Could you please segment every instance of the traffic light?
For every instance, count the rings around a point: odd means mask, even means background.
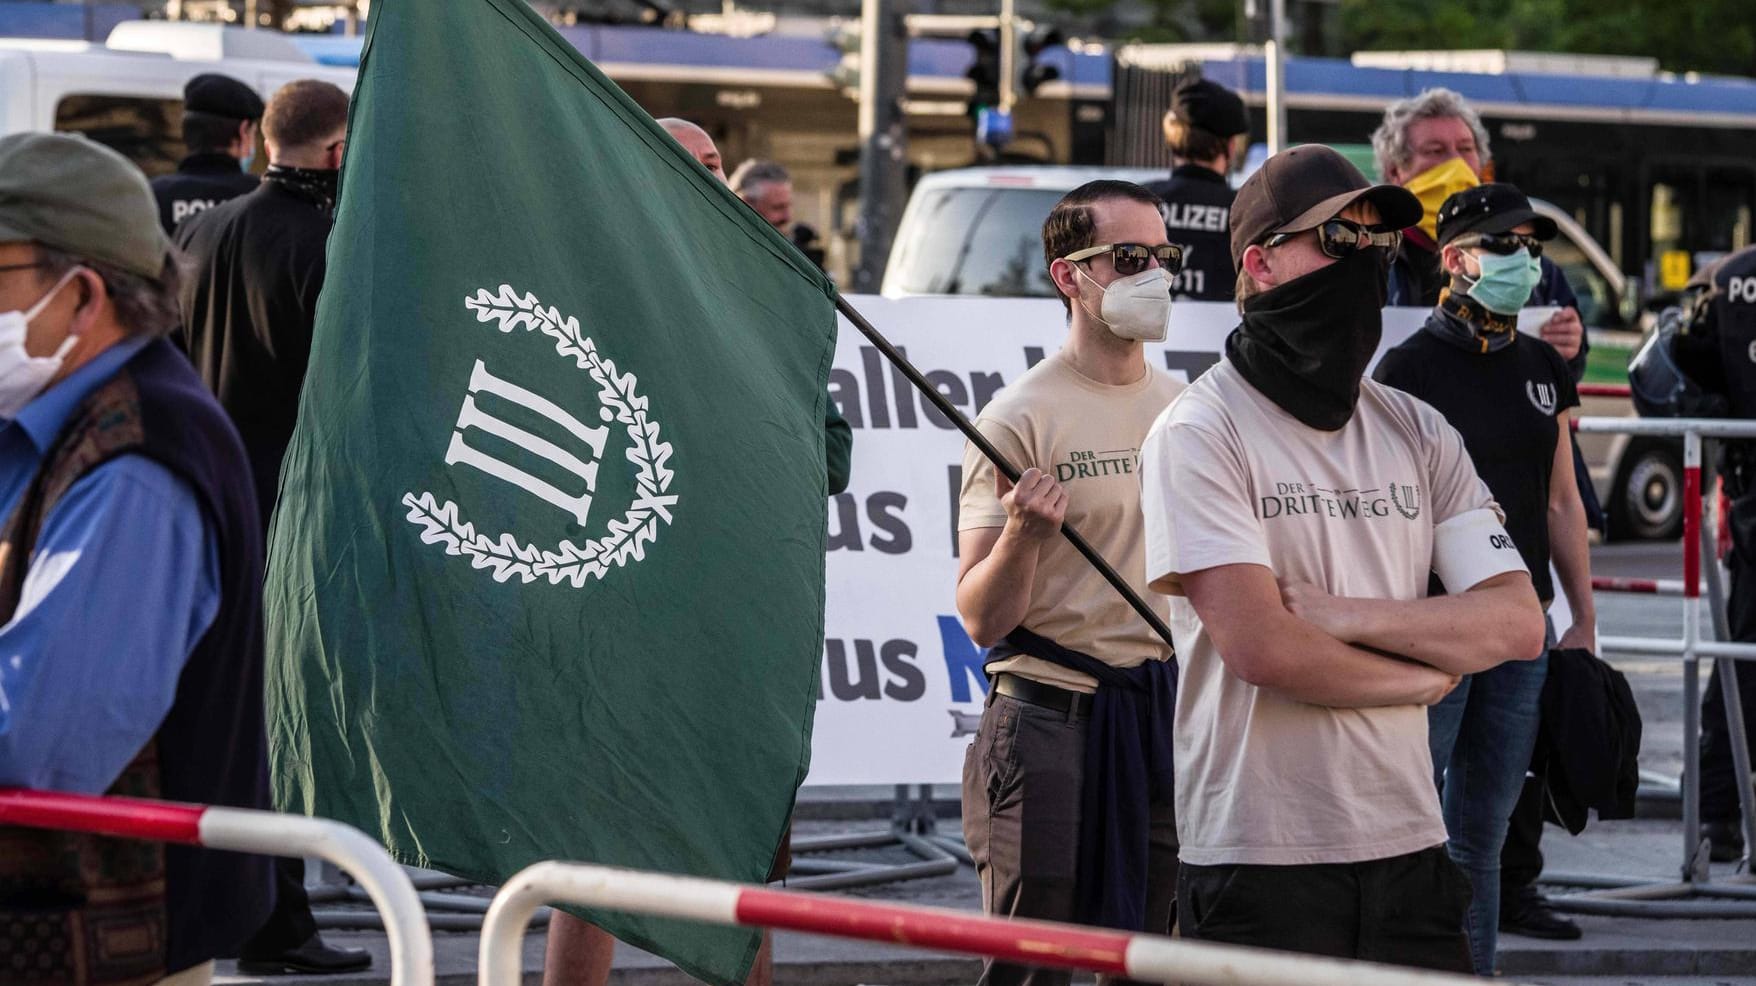
[[[1037,89],[1044,83],[1061,77],[1061,72],[1056,66],[1039,62],[1038,59],[1047,49],[1065,44],[1065,39],[1059,29],[1051,27],[1039,27],[1025,35],[1020,45],[1023,56],[1020,60],[1019,89],[1024,95],[1034,95]]]
[[[1001,100],[1000,86],[1001,78],[1000,38],[998,30],[974,30],[968,36],[968,41],[975,50],[975,59],[965,76],[974,83],[974,91],[968,104],[968,115],[973,119],[979,118],[982,110],[999,107]]]
[[[849,22],[834,22],[827,34],[826,40],[841,52],[839,62],[825,73],[830,82],[848,98],[857,99],[860,87],[861,71],[861,23],[856,20]]]

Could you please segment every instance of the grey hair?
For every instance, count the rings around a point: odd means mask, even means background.
[[[174,250],[167,255],[161,275],[156,281],[102,262],[87,259],[39,244],[37,254],[49,280],[56,280],[77,267],[83,267],[97,274],[104,283],[121,325],[130,336],[153,338],[165,336],[179,328],[182,322],[179,294],[182,277],[181,256]]]
[[[741,196],[753,191],[756,186],[766,184],[780,184],[789,183],[791,179],[787,170],[776,161],[752,158],[745,161],[738,166],[728,179],[728,183],[734,192]]]
[[[1380,180],[1388,181],[1391,170],[1407,164],[1414,156],[1408,137],[1408,129],[1416,120],[1447,117],[1461,119],[1469,126],[1475,138],[1479,155],[1484,162],[1490,159],[1489,137],[1479,115],[1462,95],[1448,88],[1438,87],[1424,90],[1418,95],[1393,103],[1386,108],[1382,122],[1372,135],[1371,139]]]

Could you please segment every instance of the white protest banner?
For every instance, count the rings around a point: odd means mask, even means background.
[[[958,621],[955,605],[955,510],[965,438],[857,329],[843,320],[829,390],[854,432],[851,487],[829,503],[826,643],[809,784],[956,783],[985,697],[982,657]],[[946,399],[973,420],[1007,383],[1062,346],[1067,330],[1062,305],[1053,299],[909,298],[850,296],[850,303],[899,347]],[[1146,346],[1148,362],[1190,379],[1217,361],[1238,314],[1231,305],[1181,302],[1174,308],[1167,341]],[[1381,352],[1418,329],[1428,310],[1388,309]]]

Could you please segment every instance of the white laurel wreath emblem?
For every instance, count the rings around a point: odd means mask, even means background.
[[[534,294],[520,294],[504,283],[495,294],[481,288],[464,302],[481,323],[495,322],[503,334],[519,328],[539,331],[555,340],[556,353],[573,359],[598,385],[600,402],[625,429],[631,444],[624,456],[636,466],[636,496],[625,514],[608,522],[607,534],[578,544],[563,538],[552,552],[521,541],[508,532],[495,536],[478,531],[451,500],[442,501],[430,492],[406,493],[400,501],[409,508],[406,519],[422,528],[422,543],[443,545],[447,554],[469,556],[474,569],[492,568],[495,581],[503,583],[516,576],[526,583],[546,577],[551,585],[567,581],[576,589],[631,560],[643,560],[646,546],[656,541],[661,521],[668,526],[678,496],[667,493],[675,474],[668,466],[673,447],[660,439],[660,425],[648,417],[648,399],[636,392],[636,375],[618,371],[614,362],[601,356],[592,340],[583,334],[576,317],[563,317],[553,306],[543,306]]]

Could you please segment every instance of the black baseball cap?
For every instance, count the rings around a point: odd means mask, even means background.
[[[264,113],[264,104],[258,93],[245,83],[234,78],[219,73],[204,73],[191,78],[184,88],[184,110],[228,119],[258,121]]]
[[[1228,138],[1249,132],[1249,119],[1244,102],[1236,93],[1214,82],[1204,79],[1194,79],[1181,83],[1173,92],[1170,110],[1175,117],[1194,127],[1221,138]]]
[[[1557,235],[1558,227],[1554,220],[1538,213],[1532,208],[1527,197],[1515,186],[1503,183],[1488,183],[1453,194],[1442,203],[1437,216],[1437,240],[1441,246],[1467,234],[1501,234],[1529,222],[1534,228],[1534,235],[1538,240],[1547,241]]]
[[[1384,229],[1401,230],[1419,223],[1423,210],[1417,197],[1399,185],[1372,185],[1355,166],[1331,147],[1313,144],[1290,148],[1269,158],[1240,188],[1230,211],[1230,244],[1234,265],[1241,269],[1241,255],[1249,245],[1260,243],[1277,233],[1314,229],[1356,202],[1367,201],[1377,208]]]

